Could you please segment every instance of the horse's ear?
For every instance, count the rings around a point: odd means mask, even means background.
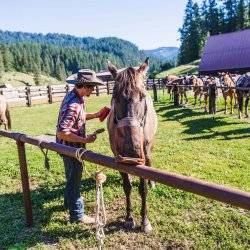
[[[107,61],[108,65],[108,69],[112,75],[114,79],[117,77],[117,69],[108,59]]]
[[[146,73],[148,69],[149,65],[149,57],[147,57],[144,63],[141,65],[137,71],[140,73]]]

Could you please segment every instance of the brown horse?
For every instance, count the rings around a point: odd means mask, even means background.
[[[173,86],[169,86],[167,85],[172,85],[176,84],[176,80],[180,79],[179,78],[178,76],[174,75],[168,75],[163,79],[165,80],[163,80],[166,86],[168,94],[170,95],[170,100],[172,100],[173,96],[172,91],[173,93]]]
[[[197,97],[201,106],[201,100],[204,93],[203,92],[203,80],[200,78],[194,75],[193,74],[190,78],[190,84],[193,85],[194,99],[194,106],[196,106],[197,102]]]
[[[143,78],[148,68],[148,59],[137,69],[130,67],[120,72],[118,72],[117,68],[108,61],[108,68],[114,78],[115,82],[112,98],[111,110],[108,119],[108,129],[111,148],[118,162],[133,164],[144,164],[150,167],[151,163],[151,151],[153,147],[153,141],[157,126],[157,117],[151,97],[146,92],[143,82]],[[123,187],[126,197],[126,209],[125,226],[132,228],[136,225],[132,215],[131,198],[132,185],[130,176],[125,173],[120,173],[123,180]],[[141,230],[144,232],[149,232],[153,229],[147,216],[147,209],[146,202],[148,189],[146,180],[140,177],[139,192],[142,200],[141,215]]]
[[[4,124],[5,130],[11,130],[11,120],[9,111],[7,103],[7,101],[4,95],[0,95],[0,125]]]
[[[229,97],[230,101],[230,114],[234,113],[233,112],[233,100],[235,100],[235,105],[236,103],[237,98],[236,94],[236,90],[229,87],[235,87],[235,84],[231,76],[227,73],[221,73],[221,77],[220,80],[223,86],[222,91],[223,96],[225,105],[225,112],[223,113],[227,114],[227,100]]]

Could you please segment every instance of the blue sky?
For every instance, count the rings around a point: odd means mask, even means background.
[[[33,0],[6,0],[1,2],[0,29],[5,30],[43,33],[54,32],[74,35],[82,37],[87,36],[92,36],[96,38],[114,36],[131,41],[141,49],[149,49],[164,46],[179,46],[179,36],[178,29],[182,24],[186,0],[177,0],[173,1],[161,0],[123,0],[125,1],[117,0],[48,0],[39,1]]]

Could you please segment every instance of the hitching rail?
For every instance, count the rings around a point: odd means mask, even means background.
[[[86,151],[82,157],[82,160],[88,161],[97,164],[123,172],[161,183],[173,187],[209,198],[233,205],[242,208],[250,210],[250,193],[216,184],[185,176],[168,172],[154,168],[140,165],[134,166],[130,166],[126,164],[117,163],[113,157],[111,157],[95,153],[91,151]],[[32,211],[27,164],[25,150],[25,143],[48,149],[74,158],[77,148],[66,146],[52,142],[42,141],[31,137],[21,133],[4,131],[0,129],[0,135],[6,137],[16,140],[18,151],[22,183],[25,210],[26,214],[26,220],[28,225],[32,225]]]

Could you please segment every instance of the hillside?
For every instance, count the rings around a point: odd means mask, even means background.
[[[38,33],[18,32],[4,31],[0,30],[0,42],[7,43],[28,42],[32,42],[44,44],[49,44],[58,46],[63,47],[75,47],[80,48],[83,50],[97,52],[103,52],[110,53],[121,58],[121,59],[127,61],[125,60],[129,58],[133,60],[136,59],[140,59],[142,55],[137,46],[130,42],[125,40],[114,37],[106,37],[98,39],[91,37],[78,37],[70,35],[65,34],[51,33],[45,34]]]
[[[148,56],[152,56],[156,57],[160,59],[167,60],[176,60],[177,58],[178,52],[178,48],[176,47],[160,47],[160,48],[149,50],[143,50],[144,53]]]
[[[156,78],[163,78],[167,75],[173,74],[176,75],[194,74],[198,73],[198,69],[200,61],[199,59],[188,64],[177,66],[179,67],[172,68],[168,70],[162,72],[156,75]]]
[[[5,72],[1,78],[0,79],[0,85],[3,84],[9,84],[14,87],[21,86],[26,86],[27,84],[34,85],[35,85],[34,80],[33,74],[29,74],[18,72]],[[63,83],[55,78],[49,76],[43,75],[41,75],[40,78],[40,85],[57,84]]]
[[[31,72],[33,73],[38,72],[55,77],[60,80],[62,80],[73,72],[74,73],[81,68],[90,68],[96,71],[106,69],[106,63],[107,59],[113,62],[116,66],[120,68],[128,66],[136,66],[144,60],[147,56],[143,51],[139,50],[137,46],[128,41],[114,37],[107,37],[98,39],[91,37],[77,37],[69,35],[53,33],[49,33],[45,35],[36,33],[1,31],[0,29],[0,62],[3,61],[5,71]],[[149,73],[154,71],[161,72],[164,68],[164,60],[151,56]]]

